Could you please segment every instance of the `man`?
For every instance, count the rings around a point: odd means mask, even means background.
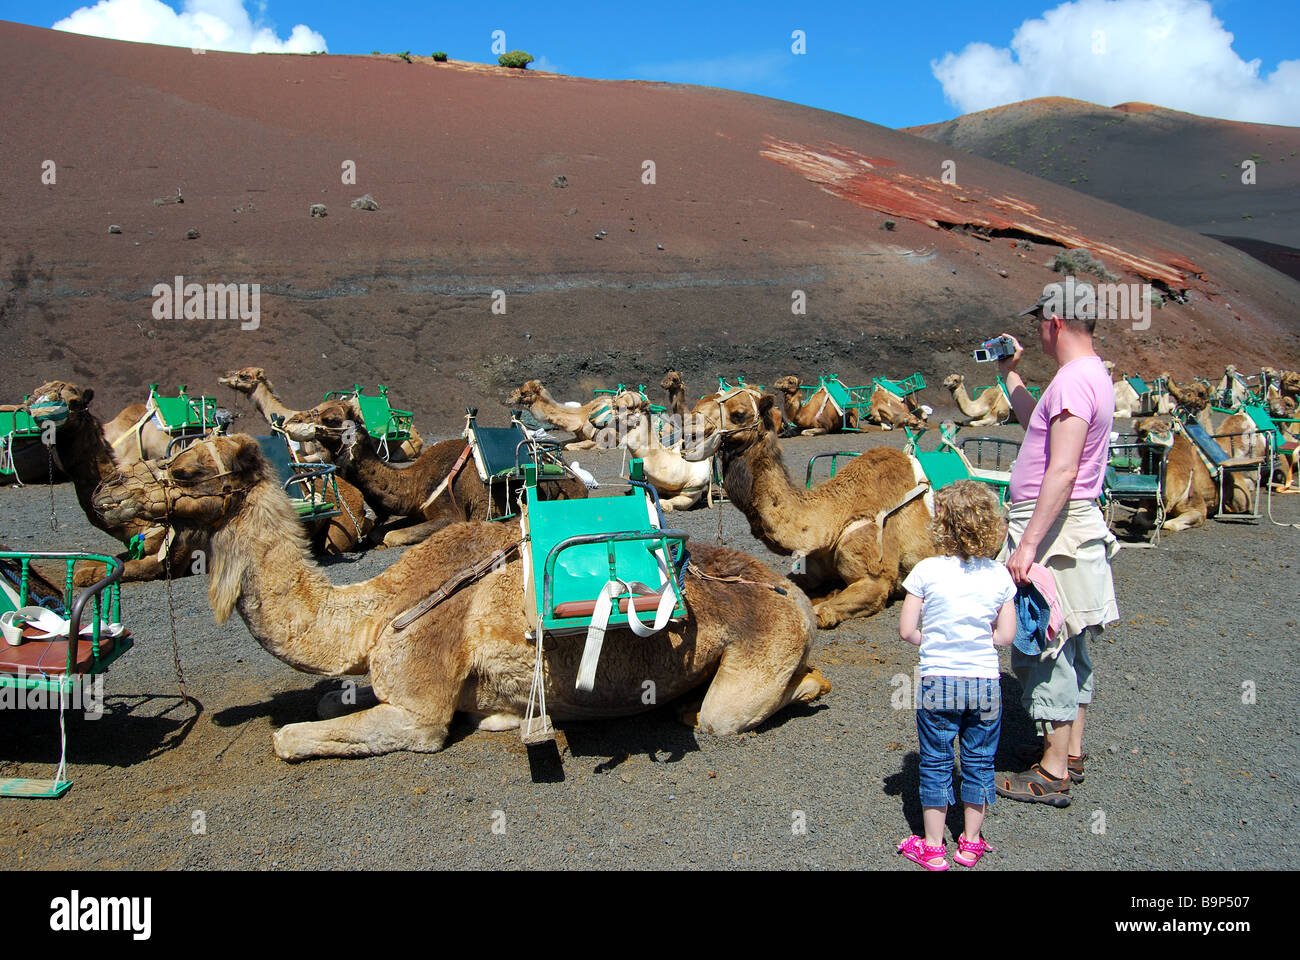
[[[1033,317],[1042,348],[1059,369],[1036,404],[1016,370],[1024,351],[1017,340],[1014,355],[998,363],[1019,422],[1026,425],[1026,435],[1012,472],[1008,495],[1010,506],[1007,544],[1002,555],[1015,582],[1027,584],[1030,565],[1038,561],[1052,573],[1065,622],[1059,649],[1035,657],[1011,650],[1011,667],[1025,689],[1021,700],[1032,718],[1042,726],[1045,746],[1040,760],[1023,773],[998,775],[997,793],[1011,799],[1068,807],[1070,783],[1083,781],[1083,732],[1094,683],[1087,642],[1118,618],[1109,561],[1119,547],[1094,499],[1101,493],[1114,413],[1114,396],[1109,372],[1092,346],[1096,314],[1092,286],[1069,280],[1047,286],[1036,304],[1020,315]]]

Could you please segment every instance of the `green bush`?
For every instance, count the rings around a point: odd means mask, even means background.
[[[408,63],[412,63],[411,57],[409,49],[408,50],[398,54],[398,56]]]
[[[448,58],[447,52],[441,51],[436,51],[432,53],[432,59],[437,62],[446,62]]]
[[[518,50],[514,50],[503,54],[498,57],[498,64],[505,67],[527,69],[527,64],[533,62],[535,58],[531,55],[524,51]]]
[[[373,50],[371,55],[380,55],[380,51],[378,50]]]
[[[1085,274],[1092,274],[1107,282],[1114,282],[1119,278],[1107,269],[1104,264],[1085,249],[1080,248],[1057,253],[1051,264],[1052,269],[1059,273],[1068,275]]]

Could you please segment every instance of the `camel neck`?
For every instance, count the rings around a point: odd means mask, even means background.
[[[103,431],[102,424],[91,413],[83,412],[74,421],[70,420],[56,432],[56,449],[61,463],[73,482],[79,502],[92,522],[98,515],[92,504],[94,492],[101,483],[117,473],[117,465]]]
[[[297,413],[285,406],[274,393],[272,385],[267,381],[258,381],[250,395],[250,399],[270,424],[272,415],[277,415],[287,419]]]
[[[355,598],[364,590],[364,583],[336,588],[309,559],[301,525],[284,494],[266,479],[246,494],[247,499],[236,515],[212,535],[209,596],[219,623],[235,608],[256,640],[274,656],[297,669],[326,676],[362,673],[368,666],[366,653],[373,636],[365,615],[354,611],[371,609]]]
[[[801,523],[800,516],[808,498],[807,491],[792,484],[778,452],[772,449],[776,441],[769,436],[745,450],[724,467],[724,486],[730,499],[746,516],[750,523],[752,535],[770,545],[792,552],[808,552],[826,546],[815,535],[813,525]]]

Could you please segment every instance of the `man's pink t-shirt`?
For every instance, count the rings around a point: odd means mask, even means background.
[[[1102,360],[1095,355],[1077,358],[1061,367],[1036,404],[1013,470],[1009,487],[1009,498],[1012,503],[1038,499],[1050,456],[1050,423],[1065,411],[1087,422],[1088,427],[1077,476],[1070,497],[1073,501],[1096,498],[1101,491],[1114,415],[1113,384]]]

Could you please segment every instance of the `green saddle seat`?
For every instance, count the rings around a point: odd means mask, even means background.
[[[286,438],[277,434],[255,437],[265,458],[273,468],[300,519],[306,521],[326,518],[341,515],[341,511],[336,505],[339,501],[334,475],[336,468],[333,464],[309,464],[299,463],[293,459]],[[327,484],[334,497],[334,503],[329,502],[324,495]]]

